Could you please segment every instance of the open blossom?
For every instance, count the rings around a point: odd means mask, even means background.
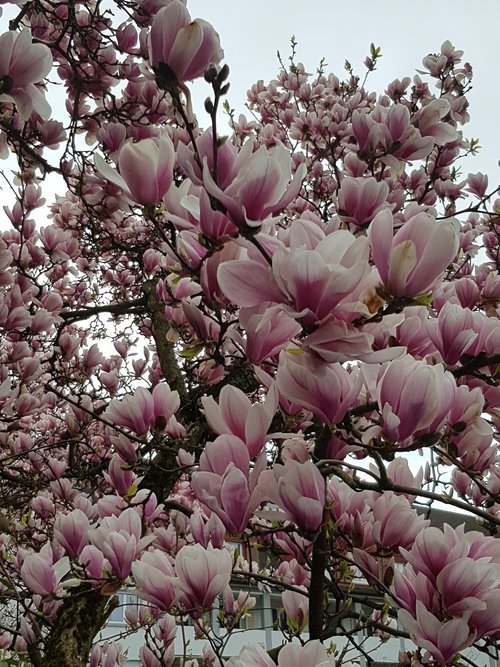
[[[210,609],[216,597],[221,594],[229,583],[232,569],[232,559],[229,551],[222,549],[215,549],[210,546],[206,549],[198,544],[181,547],[175,559],[175,570],[178,578],[177,583],[178,597],[181,604],[185,609]]]
[[[297,321],[285,313],[279,305],[265,307],[240,308],[240,323],[245,329],[245,337],[233,332],[233,337],[242,346],[248,359],[256,364],[277,354],[300,332],[301,328]]]
[[[341,422],[346,413],[354,404],[359,394],[361,383],[361,376],[355,379],[338,363],[327,364],[308,353],[293,349],[280,355],[280,362],[276,379],[277,386],[283,397],[297,405],[309,410],[325,423],[335,424]]]
[[[318,640],[313,640],[302,646],[290,643],[285,645],[281,650],[278,657],[278,667],[334,667],[337,663],[334,657],[328,654],[323,644]]]
[[[265,451],[260,455],[251,471],[249,453],[247,447],[238,437],[231,435],[221,435],[214,442],[208,443],[200,459],[199,470],[192,474],[192,487],[196,496],[205,509],[216,514],[230,533],[237,534],[244,530],[252,513],[262,501],[262,495],[257,485],[261,473],[266,467]]]
[[[262,646],[258,644],[255,644],[250,646],[244,646],[240,651],[239,655],[230,659],[227,663],[228,667],[275,667],[274,661],[270,658],[268,654]]]
[[[172,391],[167,383],[160,383],[150,392],[144,388],[137,389],[132,396],[128,396],[121,400],[112,400],[106,411],[106,418],[117,426],[125,426],[139,435],[145,434],[150,428],[164,431],[180,404],[180,399],[177,391]]]
[[[55,593],[63,577],[69,572],[70,564],[68,557],[64,557],[54,563],[52,555],[48,550],[38,553],[32,553],[27,555],[24,560],[21,570],[21,576],[26,586],[35,593],[43,596]]]
[[[416,537],[430,523],[417,514],[405,497],[388,492],[380,495],[373,504],[373,516],[374,522],[372,527],[373,537],[376,543],[384,549],[391,549],[396,552],[401,547],[408,548],[412,545]]]
[[[419,534],[410,550],[400,549],[408,563],[401,572],[395,572],[393,589],[397,600],[402,607],[398,614],[400,622],[418,645],[428,650],[439,664],[447,665],[458,652],[479,638],[500,632],[500,622],[496,610],[500,601],[500,582],[498,571],[500,560],[500,548],[496,539],[474,531],[465,534],[463,525],[455,529],[446,524],[443,529],[429,528]]]
[[[163,610],[167,610],[171,608],[174,602],[176,593],[174,568],[167,555],[159,549],[144,553],[139,561],[134,562],[132,566],[132,573],[140,592],[138,593],[139,597],[152,603]]]
[[[10,31],[0,35],[0,101],[10,101],[15,103],[20,117],[27,121],[33,110],[43,118],[49,118],[51,110],[42,92],[35,84],[42,81],[50,72],[53,62],[49,48],[45,45],[32,43],[31,33],[27,28],[18,33]]]
[[[396,233],[393,238],[393,217],[389,210],[383,210],[376,215],[370,225],[368,234],[371,247],[373,260],[379,272],[383,285],[390,294],[397,297],[415,297],[430,290],[435,286],[446,267],[454,260],[459,248],[459,234],[452,220],[437,222],[433,216],[427,212],[417,211]]]
[[[107,559],[115,575],[123,580],[131,573],[132,564],[139,552],[147,547],[154,540],[154,536],[149,535],[141,538],[142,530],[142,521],[138,512],[134,509],[129,507],[116,516],[105,517],[97,528],[90,528],[89,533],[90,541],[102,552]]]
[[[441,146],[456,141],[459,135],[456,129],[451,124],[442,121],[450,112],[450,102],[443,97],[439,99],[435,99],[431,101],[414,114],[412,121],[414,125],[418,127],[420,133],[423,137],[432,136],[436,144]]]
[[[277,408],[277,393],[274,387],[270,389],[264,402],[251,402],[244,392],[237,388],[227,384],[221,389],[218,406],[213,397],[202,397],[203,407],[208,424],[217,434],[233,434],[239,437],[246,444],[251,458],[257,456],[264,446],[268,430]]]
[[[394,442],[402,441],[411,436],[416,437],[438,431],[445,421],[452,407],[457,389],[453,376],[439,364],[431,366],[408,355],[389,363],[377,383],[378,401],[382,414],[384,435]]]
[[[302,646],[298,644],[290,643],[283,646],[280,650],[278,656],[278,667],[335,667],[337,663],[333,655],[329,655],[324,645],[318,640],[312,640]],[[228,667],[274,667],[275,664],[264,649],[258,645],[246,646],[241,649],[239,656],[230,659],[227,663]]]
[[[252,153],[253,143],[247,140],[234,163],[235,178],[223,191],[213,180],[207,165],[205,165],[203,175],[205,189],[226,208],[228,217],[238,226],[259,227],[266,218],[281,211],[298,195],[306,170],[306,165],[299,165],[292,179],[291,170],[293,162],[290,152],[281,144],[268,149],[264,145]]]
[[[444,622],[428,611],[421,602],[417,600],[416,620],[405,610],[399,610],[398,619],[418,646],[428,650],[439,665],[446,665],[450,663],[458,652],[471,644],[475,638],[475,633],[471,631],[467,622],[468,617],[457,618]]]
[[[154,205],[160,203],[173,182],[173,168],[175,160],[175,153],[173,145],[169,137],[165,134],[158,139],[154,138],[146,138],[134,143],[130,142],[124,144],[119,152],[118,159],[119,174],[99,155],[95,154],[95,165],[98,171],[102,176],[122,189],[125,194],[134,202],[143,205]]]
[[[183,3],[177,0],[172,0],[169,4],[158,11],[152,23],[149,44],[149,55],[150,63],[156,74],[161,76],[164,74],[161,65],[167,65],[178,83],[201,77],[211,64],[217,65],[222,59],[224,54],[220,46],[219,36],[212,26],[204,20],[198,19],[192,21],[189,13]]]
[[[305,323],[317,323],[335,314],[341,303],[361,287],[370,270],[368,241],[365,237],[356,237],[347,230],[337,230],[317,242],[313,248],[300,247],[279,247],[273,254],[271,267],[264,266],[255,259],[225,261],[218,270],[219,283],[225,295],[240,306],[255,307],[264,302],[283,303],[285,311],[301,317]]]
[[[367,178],[361,177],[357,178],[347,177],[342,181],[338,194],[338,209],[342,219],[355,225],[360,226],[368,224],[379,211],[388,206],[387,199],[389,192],[389,187],[384,181],[379,182],[374,178]]]
[[[469,309],[463,308],[459,305],[448,302],[444,304],[439,313],[438,318],[429,322],[427,327],[428,335],[441,354],[444,361],[448,364],[456,364],[467,351],[478,337],[474,325],[474,317],[473,312]]]
[[[258,487],[262,492],[264,498],[274,503],[283,510],[289,519],[295,522],[300,529],[306,532],[315,532],[322,523],[326,491],[325,480],[316,466],[310,460],[303,463],[287,458],[285,465],[277,464],[272,469],[261,474]]]

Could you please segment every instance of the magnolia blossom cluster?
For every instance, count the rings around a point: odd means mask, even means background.
[[[431,528],[419,535],[409,551],[401,550],[408,562],[402,572],[395,571],[393,592],[401,607],[398,616],[405,629],[409,632],[417,644],[427,650],[438,664],[448,665],[460,651],[486,635],[496,636],[500,631],[500,624],[496,612],[500,590],[498,571],[500,554],[497,542],[493,537],[486,537],[477,532],[464,533],[463,526],[455,530],[446,524],[443,529]]]
[[[399,664],[447,667],[471,646],[491,656],[498,648],[499,492],[500,230],[498,189],[480,172],[461,177],[461,156],[476,149],[460,129],[468,120],[469,67],[449,42],[422,63],[427,73],[392,81],[379,97],[353,74],[344,81],[322,72],[312,76],[297,62],[266,85],[261,80],[248,91],[252,120],[230,113],[230,136],[223,136],[218,110],[224,102],[229,73],[215,28],[201,18],[193,20],[182,0],[143,0],[129,4],[23,2],[12,30],[0,36],[0,155],[19,160],[6,197],[0,239],[0,598],[5,609],[16,608],[16,618],[1,620],[0,659],[54,667],[114,667],[126,661],[125,636],[118,642],[97,640],[122,591],[137,602],[124,611],[126,631],[142,638],[137,658],[144,667],[171,667],[181,641],[203,640],[192,649],[206,665],[331,667],[360,662],[359,628],[367,628],[384,642],[403,630],[409,638]],[[238,630],[269,592],[277,602],[282,648],[269,653],[257,644],[234,648]],[[466,528],[434,527],[432,503],[440,501],[469,514]],[[204,77],[208,130],[194,116],[188,82]],[[54,82],[67,93],[65,107],[52,115]],[[56,196],[47,201],[46,177],[54,172],[62,180]],[[373,44],[366,66],[373,70],[380,52]],[[404,457],[417,450],[424,456],[417,468]],[[469,529],[473,516],[486,534]],[[261,618],[272,635],[268,608]]]

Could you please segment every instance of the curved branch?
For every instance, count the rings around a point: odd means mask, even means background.
[[[165,378],[171,388],[178,391],[182,403],[184,403],[189,399],[184,378],[178,365],[174,344],[168,340],[168,335],[170,328],[169,324],[165,316],[164,305],[156,295],[156,290],[157,280],[152,280],[143,284],[142,289],[146,299],[147,308],[152,320],[153,327],[152,331],[161,368]]]

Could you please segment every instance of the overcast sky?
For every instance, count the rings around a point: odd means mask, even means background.
[[[285,61],[290,53],[290,38],[293,34],[298,41],[297,60],[304,63],[306,71],[314,72],[323,56],[328,64],[327,72],[333,72],[340,77],[345,76],[344,61],[349,60],[358,74],[364,75],[365,69],[362,64],[372,42],[381,47],[382,54],[377,71],[371,74],[367,87],[379,93],[395,78],[414,75],[416,69],[422,69],[421,59],[428,54],[438,52],[443,41],[449,39],[455,47],[464,51],[464,57],[474,68],[473,90],[469,93],[471,122],[463,129],[466,138],[479,138],[482,150],[478,158],[471,162],[469,170],[488,172],[492,184],[500,180],[498,161],[500,157],[500,79],[498,50],[500,17],[500,0],[422,0],[415,2],[400,0],[346,0],[252,0],[246,3],[239,0],[187,0],[187,6],[193,18],[202,18],[211,22],[219,33],[225,53],[225,60],[231,69],[229,103],[238,111],[243,111],[248,88],[259,79],[268,81],[276,76],[279,68],[276,53],[279,49]],[[199,116],[200,125],[205,126],[207,122]]]
[[[260,78],[267,82],[276,76],[280,66],[276,56],[278,49],[286,63],[290,52],[290,38],[293,34],[298,42],[297,60],[304,63],[307,72],[315,72],[321,58],[325,58],[328,72],[332,71],[340,77],[345,76],[344,61],[349,60],[357,73],[363,76],[365,69],[362,63],[372,42],[381,47],[382,57],[375,72],[371,73],[367,87],[380,94],[393,79],[413,75],[426,54],[439,51],[442,42],[448,39],[458,48],[465,51],[464,57],[474,68],[473,90],[469,94],[471,122],[463,128],[466,139],[479,138],[482,149],[477,157],[468,161],[465,171],[483,171],[489,175],[491,187],[500,181],[498,162],[500,158],[500,80],[498,49],[500,18],[500,0],[422,0],[415,2],[400,0],[347,0],[252,0],[246,3],[239,0],[186,0],[192,18],[202,18],[211,22],[219,33],[225,53],[225,60],[231,69],[228,101],[237,112],[245,112],[246,91]],[[196,108],[200,126],[206,127],[208,119],[201,106],[209,91],[208,85],[201,81],[194,85]],[[13,8],[5,5],[3,15],[0,19],[0,33],[7,29]],[[10,163],[3,161],[0,167],[8,171]]]

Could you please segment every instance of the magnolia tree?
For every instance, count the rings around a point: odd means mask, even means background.
[[[393,81],[377,96],[349,69],[345,81],[321,70],[312,76],[293,57],[270,84],[260,81],[249,90],[247,117],[236,117],[224,101],[230,77],[216,31],[207,21],[193,20],[181,0],[62,2],[31,0],[10,3],[10,30],[0,36],[0,150],[6,160],[5,222],[0,233],[0,472],[1,486],[0,545],[1,647],[4,663],[48,667],[112,667],[126,662],[121,644],[99,644],[99,635],[124,588],[139,600],[127,613],[127,630],[144,638],[139,660],[144,667],[171,667],[177,628],[189,621],[206,641],[202,664],[238,667],[345,665],[371,659],[357,640],[356,628],[370,626],[383,640],[392,635],[412,639],[415,651],[399,654],[400,665],[451,665],[468,646],[495,658],[500,631],[499,453],[500,277],[500,198],[483,173],[460,175],[460,163],[477,145],[464,138],[471,70],[449,42],[423,60],[425,74]],[[229,658],[226,643],[255,602],[250,592],[261,586],[281,596],[283,642],[268,652],[251,645]],[[438,499],[476,519],[478,530],[429,525],[429,511]],[[205,78],[205,117],[194,115],[189,81]],[[423,452],[421,470],[408,466],[408,452]],[[374,70],[380,53],[373,45],[365,69]],[[55,197],[44,188],[48,175],[59,184]],[[246,549],[236,556],[227,545],[239,540]],[[356,583],[362,576],[369,587],[369,599]]]

